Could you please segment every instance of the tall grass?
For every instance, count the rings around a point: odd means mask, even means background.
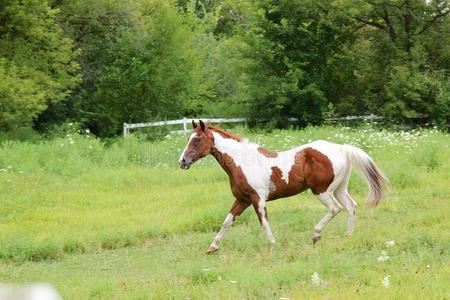
[[[119,139],[107,147],[100,140],[84,135],[69,134],[65,137],[34,143],[6,141],[0,145],[0,189],[1,193],[0,258],[16,260],[36,260],[61,257],[65,253],[82,252],[105,248],[110,249],[138,244],[150,237],[193,231],[213,231],[219,228],[224,214],[231,202],[231,195],[225,174],[211,158],[204,160],[187,173],[177,168],[177,159],[186,142],[186,136],[168,136],[159,141],[150,143],[131,136],[125,139]],[[439,182],[449,174],[449,162],[448,136],[435,130],[414,131],[406,132],[379,131],[369,128],[357,130],[348,128],[321,127],[306,129],[302,131],[276,131],[270,134],[253,133],[239,127],[237,131],[264,146],[277,150],[282,150],[317,139],[325,139],[340,143],[352,143],[366,150],[389,176],[394,191],[400,189],[416,188],[429,180],[430,176]],[[366,187],[356,176],[352,181],[352,190],[361,200],[366,192]],[[448,196],[448,188],[439,189],[432,186],[420,189],[433,188],[433,195]]]
[[[279,244],[271,253],[254,214],[249,208],[226,236],[218,257],[204,257],[203,252],[219,228],[233,201],[227,177],[214,160],[209,158],[199,162],[188,171],[180,170],[176,161],[186,142],[186,136],[169,136],[154,142],[148,142],[133,136],[106,144],[90,136],[71,133],[62,137],[30,143],[4,140],[0,145],[0,281],[51,281],[69,298],[186,298],[274,298],[278,297],[307,298],[327,295],[334,298],[398,297],[412,289],[419,295],[430,295],[434,298],[449,296],[448,290],[441,281],[448,276],[448,258],[450,246],[448,209],[449,205],[450,143],[449,136],[436,130],[394,131],[366,128],[353,129],[345,127],[311,127],[300,131],[286,130],[269,133],[252,132],[238,127],[236,132],[270,149],[282,150],[317,139],[353,144],[366,150],[390,179],[391,189],[386,201],[376,209],[366,209],[363,204],[368,190],[362,180],[353,174],[350,184],[350,192],[360,205],[356,233],[350,238],[344,238],[345,213],[340,215],[325,229],[322,240],[316,248],[312,246],[309,239],[313,225],[325,214],[325,210],[311,193],[271,202],[268,207],[271,225]],[[383,289],[381,280],[391,274],[391,284],[396,290]],[[383,265],[375,260],[386,250],[392,259]],[[311,283],[311,276],[314,271],[324,280],[317,286]],[[384,242],[393,239],[397,244],[391,249],[385,249]],[[106,280],[102,267],[113,271]],[[83,279],[85,270],[90,270],[91,277]],[[428,264],[433,272],[426,270]]]

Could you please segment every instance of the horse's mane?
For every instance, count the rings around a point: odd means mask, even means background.
[[[208,128],[213,131],[219,134],[223,137],[225,138],[229,138],[235,140],[239,142],[243,142],[246,140],[239,136],[230,132],[224,130],[216,126],[209,126]]]

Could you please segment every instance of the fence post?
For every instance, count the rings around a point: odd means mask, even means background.
[[[129,132],[128,128],[128,124],[127,123],[123,123],[123,136],[125,137]]]
[[[185,117],[183,117],[183,127],[184,133],[187,133],[188,132],[187,127],[187,118]]]

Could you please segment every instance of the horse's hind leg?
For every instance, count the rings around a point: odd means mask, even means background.
[[[338,204],[336,202],[333,197],[333,192],[325,192],[318,195],[319,200],[329,209],[328,213],[314,226],[312,238],[314,244],[315,243],[319,240],[321,236],[320,235],[321,232],[328,223],[340,212],[340,208]]]
[[[346,209],[348,213],[347,226],[346,234],[350,236],[353,232],[355,223],[356,215],[356,211],[357,205],[356,203],[349,194],[347,188],[350,175],[350,171],[348,174],[334,193],[334,194],[336,198],[342,206]]]

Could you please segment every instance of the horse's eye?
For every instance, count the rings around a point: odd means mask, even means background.
[[[199,138],[195,138],[193,142],[194,142],[194,145],[199,145],[201,141],[201,139]]]

